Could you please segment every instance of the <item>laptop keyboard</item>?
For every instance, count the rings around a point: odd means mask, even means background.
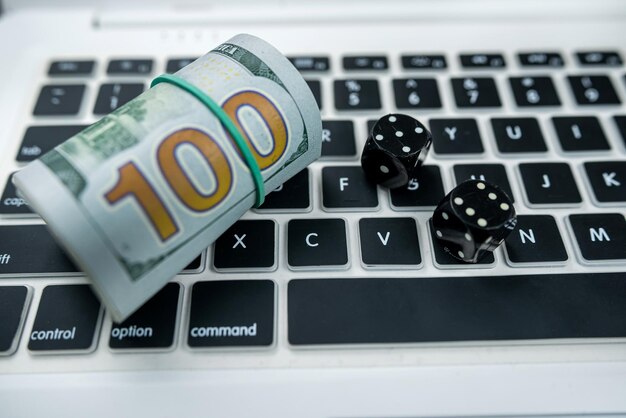
[[[568,339],[599,340],[626,337],[626,146],[626,76],[620,51],[599,51],[492,53],[363,55],[348,53],[341,56],[292,56],[289,60],[301,71],[323,112],[322,158],[267,196],[265,204],[245,215],[149,302],[122,324],[113,324],[86,281],[11,185],[10,176],[2,179],[0,209],[0,354],[10,356],[16,353],[78,355],[105,349],[115,353],[149,350],[157,351],[254,348],[317,346],[328,349],[347,345],[384,346],[405,344]],[[151,57],[67,60],[50,59],[32,109],[14,160],[16,169],[37,158],[99,118],[140,95],[156,74],[176,71],[195,59],[190,56],[163,60]],[[442,251],[427,220],[440,199],[456,184],[471,177],[492,180],[510,195],[519,213],[518,226],[499,250],[474,265],[463,264]],[[367,131],[378,117],[391,112],[408,112],[430,126],[434,144],[425,166],[405,187],[388,191],[367,182],[358,162]],[[33,289],[28,280],[35,277],[41,280]]]

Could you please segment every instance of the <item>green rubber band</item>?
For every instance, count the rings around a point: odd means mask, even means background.
[[[150,88],[160,83],[168,83],[176,86],[192,95],[206,106],[218,119],[228,132],[240,151],[251,173],[256,190],[256,196],[255,207],[259,207],[264,201],[265,194],[264,183],[260,169],[245,140],[231,119],[221,107],[200,89],[183,79],[170,74],[161,74],[152,81]]]

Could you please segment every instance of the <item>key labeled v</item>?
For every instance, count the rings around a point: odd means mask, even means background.
[[[383,246],[387,246],[388,241],[390,236],[390,232],[388,230],[383,238],[383,234],[382,236],[381,232],[377,232],[377,236],[378,236]]]

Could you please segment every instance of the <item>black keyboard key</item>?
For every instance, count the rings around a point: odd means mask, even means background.
[[[457,107],[462,108],[501,107],[501,103],[494,79],[483,77],[475,77],[473,78],[452,78],[451,81]]]
[[[202,263],[202,254],[200,254],[186,266],[183,272],[192,272],[201,270],[203,266]]]
[[[0,286],[0,318],[3,318],[0,322],[0,355],[10,355],[16,350],[25,316],[29,305],[30,293],[26,286]]]
[[[457,154],[479,154],[484,152],[484,150],[478,126],[475,119],[465,118],[467,119],[431,119],[429,123],[433,137],[433,149],[435,153],[440,155]]]
[[[600,162],[588,162],[584,164],[584,167],[596,200],[601,203],[626,202],[626,161],[604,161]]]
[[[189,57],[185,58],[168,59],[166,66],[166,72],[171,74],[175,73],[186,66],[190,64],[198,58],[196,57]]]
[[[610,146],[598,119],[594,116],[578,116],[574,117],[553,117],[552,119],[561,147],[565,151],[596,151],[609,150]]]
[[[476,68],[502,68],[506,67],[506,63],[503,54],[490,54],[476,53],[474,54],[461,54],[460,59],[462,67],[467,68],[475,69]]]
[[[33,161],[76,134],[85,129],[88,125],[53,125],[49,126],[32,126],[27,129],[16,157],[17,162],[26,162]]]
[[[626,147],[626,116],[614,116],[614,120],[620,133],[622,140],[624,143],[624,147]]]
[[[436,54],[419,54],[415,55],[402,55],[401,59],[403,68],[412,70],[421,69],[443,69],[447,68],[447,63],[446,59],[444,55]]]
[[[139,95],[144,91],[144,83],[109,83],[101,85],[94,109],[93,113],[96,115],[105,115],[117,109],[130,101]]]
[[[348,264],[347,241],[346,225],[344,219],[292,219],[287,226],[287,242],[288,262],[290,266],[295,268],[310,267],[314,268],[327,267],[344,267]]]
[[[519,53],[518,58],[521,66],[526,67],[552,67],[559,68],[564,66],[564,62],[563,58],[561,54],[557,52],[529,52],[525,53]]]
[[[52,62],[49,68],[48,73],[49,76],[87,76],[92,74],[95,64],[95,60],[61,60]]]
[[[568,80],[576,100],[579,105],[616,105],[621,103],[613,86],[612,82],[608,76],[601,76],[567,76]]]
[[[214,245],[214,251],[213,264],[216,269],[268,269],[276,266],[276,225],[274,221],[263,219],[255,220],[239,220],[223,233],[216,241]]]
[[[0,274],[23,274],[68,273],[79,271],[52,237],[44,225],[0,225],[0,234]]]
[[[176,327],[181,297],[181,285],[177,283],[168,283],[167,285],[122,323],[113,322],[109,338],[109,347],[113,349],[165,349],[170,347],[174,344]]]
[[[74,84],[70,85],[47,85],[42,88],[40,94],[33,112],[34,116],[48,116],[71,115],[75,115],[79,112],[84,94],[85,90],[85,85],[81,84]]]
[[[12,182],[12,174],[8,179],[0,200],[0,214],[11,215],[16,215],[31,214],[33,213],[27,202],[21,197],[17,195],[16,189]]]
[[[52,285],[44,288],[30,336],[28,347],[30,351],[81,350],[90,351],[94,349],[97,342],[102,314],[101,305],[89,285]]]
[[[437,231],[433,230],[432,219],[429,222],[429,229],[431,242],[435,263],[438,268],[489,268],[493,266],[495,262],[495,258],[492,252],[487,253],[486,255],[475,264],[468,264],[450,255],[445,249],[445,244],[436,237]]]
[[[147,75],[152,72],[153,60],[149,59],[116,59],[110,61],[107,68],[107,73],[110,75]]]
[[[287,57],[290,61],[298,71],[303,72],[327,72],[330,68],[330,62],[328,57],[324,56],[299,56],[295,57]]]
[[[570,167],[567,163],[522,163],[519,166],[521,176],[528,201],[531,205],[538,204],[577,204],[583,202]]]
[[[551,78],[546,76],[528,76],[524,77],[510,77],[509,80],[517,106],[522,107],[556,106],[560,106],[561,102],[558,96],[555,86]]]
[[[45,225],[0,225],[0,271],[0,275],[23,274],[75,273],[79,271],[77,267],[67,256],[63,250],[52,237]],[[202,257],[198,256],[184,269],[189,270],[200,270]]]
[[[384,70],[388,69],[388,62],[386,56],[347,56],[343,58],[343,68],[346,70]]]
[[[320,110],[322,109],[322,103],[321,82],[318,80],[305,80],[313,95]]]
[[[617,213],[603,213],[601,214],[577,214],[569,216],[569,220],[577,242],[580,253],[583,259],[590,262],[599,261],[626,261],[626,220],[623,214]]]
[[[354,125],[351,120],[323,120],[322,125],[323,129],[322,134],[322,157],[351,157],[356,155],[356,151]]]
[[[469,179],[482,179],[494,183],[498,186],[508,195],[513,203],[514,199],[506,171],[505,167],[500,164],[462,164],[453,166],[456,183],[457,184]]]
[[[626,305],[623,300],[626,289],[626,273],[582,273],[578,274],[552,274],[494,277],[453,277],[296,279],[289,281],[287,299],[288,340],[291,345],[346,344],[382,344],[457,341],[486,341],[575,338],[609,338],[626,336]]]
[[[440,96],[436,79],[432,78],[407,78],[403,79],[393,79],[393,85],[395,101],[397,109],[407,109],[426,108],[437,109],[442,107]]]
[[[269,280],[238,280],[234,281],[207,281],[194,283],[192,290],[187,342],[189,346],[194,348],[211,347],[270,346],[274,340],[275,284]]]
[[[492,118],[491,123],[499,153],[538,153],[547,151],[545,141],[537,120],[534,118]]]
[[[420,208],[435,208],[445,195],[441,174],[439,167],[431,165],[424,165],[417,173],[416,177],[409,180],[406,186],[389,190],[392,205],[394,209],[405,210],[412,210]]]
[[[513,265],[519,264],[558,263],[565,262],[568,258],[558,227],[553,217],[549,215],[518,215],[516,227],[505,240],[505,251],[509,262]]]
[[[577,58],[580,65],[585,66],[621,66],[623,63],[622,59],[620,55],[617,51],[585,51],[576,53]]]
[[[373,79],[369,80],[359,79],[334,80],[334,94],[335,106],[337,110],[377,110],[381,108],[381,102],[378,81]]]
[[[309,174],[308,168],[305,168],[266,196],[264,203],[257,210],[261,211],[284,210],[295,210],[293,209],[305,210],[310,207]]]
[[[364,218],[359,221],[359,232],[362,263],[368,267],[383,266],[388,267],[394,265],[409,265],[416,266],[422,263],[415,220],[411,218]]]
[[[368,181],[361,167],[359,166],[338,166],[334,167],[324,167],[322,170],[322,190],[323,206],[328,209],[355,208],[374,208],[378,206],[377,188],[375,184]]]

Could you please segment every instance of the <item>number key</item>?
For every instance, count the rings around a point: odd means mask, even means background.
[[[74,85],[47,85],[42,88],[33,113],[37,116],[76,115],[79,112],[85,90],[85,85],[80,84]]]
[[[334,86],[335,106],[337,110],[376,110],[381,108],[381,102],[378,81],[373,79],[344,79],[334,81]]]
[[[540,77],[510,77],[509,80],[517,105],[521,107],[542,106],[560,106],[561,102],[557,94],[555,87],[551,78],[546,76]]]
[[[396,107],[399,109],[424,108],[441,108],[441,102],[436,79],[432,78],[410,78],[406,79],[394,79],[393,84]]]
[[[101,85],[94,109],[94,114],[99,115],[107,114],[113,111],[127,103],[142,93],[144,89],[144,85],[141,83],[109,83]]]
[[[617,95],[609,76],[567,76],[568,80],[576,100],[579,105],[614,105],[622,103]]]
[[[486,77],[477,77],[473,78],[452,78],[451,80],[457,107],[462,108],[497,107],[501,107],[501,103],[494,79]]]

